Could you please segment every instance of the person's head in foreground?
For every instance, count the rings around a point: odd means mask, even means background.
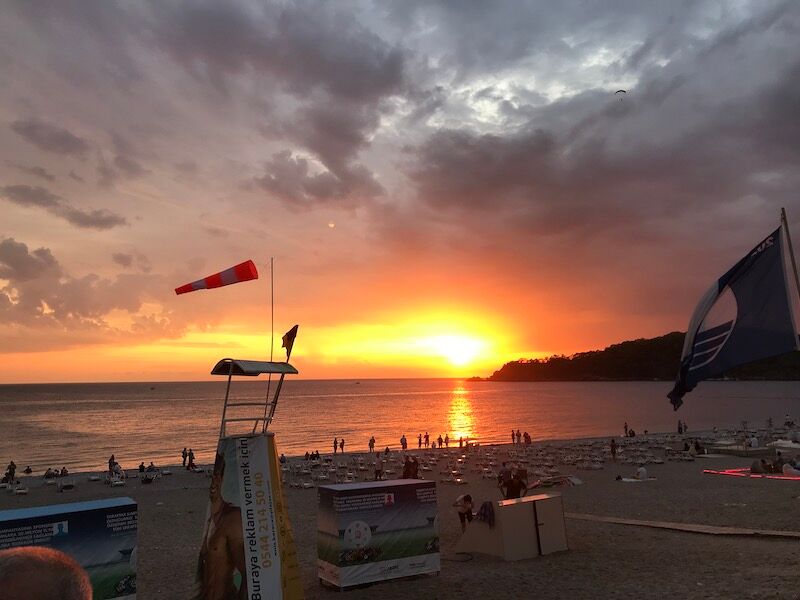
[[[91,586],[87,573],[73,558],[59,551],[45,547],[20,547],[0,551],[0,600],[92,600],[93,595]]]

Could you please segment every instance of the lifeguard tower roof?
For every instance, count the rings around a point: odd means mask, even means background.
[[[224,358],[215,365],[211,372],[212,375],[235,376],[257,376],[261,374],[298,374],[298,371],[293,366],[286,362],[278,362],[260,361]]]

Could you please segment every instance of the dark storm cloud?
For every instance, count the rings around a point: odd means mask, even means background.
[[[219,4],[208,2],[184,2],[170,6],[158,5],[159,26],[155,33],[155,39],[174,59],[198,76],[214,79],[246,73],[250,71],[271,76],[293,93],[304,94],[319,88],[336,98],[355,103],[374,102],[385,96],[398,92],[402,84],[404,60],[403,53],[358,23],[353,14],[337,11],[331,4],[315,2],[303,6],[291,5],[269,5],[263,8],[248,8],[243,4]]]
[[[0,352],[50,349],[69,346],[77,343],[106,342],[114,337],[140,339],[174,335],[184,327],[172,321],[168,312],[160,315],[138,315],[144,299],[158,293],[165,293],[163,282],[155,276],[144,274],[122,274],[111,280],[94,274],[77,277],[70,275],[60,264],[48,248],[29,249],[27,245],[12,238],[0,239],[0,279],[5,280],[0,286],[0,321],[23,327],[32,336],[25,347],[0,344]],[[105,320],[111,311],[125,311],[131,315],[132,324],[129,331],[116,329]],[[16,333],[11,330],[0,333],[0,340],[14,339]],[[49,329],[51,335],[46,340],[36,332]]]
[[[129,254],[121,253],[112,253],[112,260],[119,265],[123,267],[128,268],[132,266],[133,262],[133,255]]]
[[[148,172],[139,162],[132,157],[118,154],[114,158],[114,165],[122,174],[128,178],[136,178],[140,177]]]
[[[76,227],[99,230],[105,230],[128,224],[124,217],[105,209],[85,211],[76,208],[67,203],[59,196],[42,187],[23,185],[12,185],[0,187],[0,195],[9,201],[20,206],[41,208],[54,215],[64,219]]]
[[[44,168],[39,166],[27,166],[7,161],[7,164],[21,172],[43,179],[49,182],[55,181],[56,177]]]
[[[254,180],[261,189],[272,193],[279,199],[296,207],[300,206],[311,207],[317,202],[335,201],[339,204],[350,204],[371,199],[383,193],[383,188],[376,180],[374,174],[357,160],[358,153],[369,144],[368,137],[379,125],[380,116],[376,106],[344,106],[321,102],[302,107],[294,120],[279,129],[280,134],[313,153],[324,169],[311,174],[311,166],[305,158],[293,156],[289,149],[275,154],[265,165],[265,175]]]
[[[369,143],[369,138],[380,124],[381,102],[386,98],[403,92],[405,58],[402,49],[391,45],[359,23],[354,16],[322,3],[305,6],[270,6],[262,12],[229,5],[225,6],[192,3],[166,17],[157,38],[171,56],[196,76],[206,78],[218,85],[228,79],[251,72],[266,76],[287,92],[303,99],[293,115],[283,123],[267,127],[269,134],[284,138],[313,154],[324,167],[322,172],[310,175],[307,161],[284,154],[274,156],[257,182],[261,189],[274,192],[280,199],[311,206],[313,201],[367,199],[383,192],[375,177],[356,157]]]
[[[113,187],[114,184],[118,177],[118,174],[107,162],[101,152],[98,157],[98,162],[96,167],[96,171],[98,178],[98,186],[107,189]]]
[[[141,164],[138,152],[128,140],[119,135],[115,134],[111,137],[114,150],[114,155],[109,164],[102,152],[98,153],[98,163],[96,169],[98,177],[98,186],[105,189],[112,188],[119,179],[137,179],[146,175],[150,172]]]
[[[11,185],[0,188],[0,191],[6,199],[18,205],[27,207],[34,206],[50,210],[59,207],[62,201],[60,197],[39,186],[17,185]]]
[[[800,100],[800,37],[796,36],[800,15],[797,5],[783,4],[706,40],[697,40],[666,66],[650,64],[642,73],[636,86],[620,101],[607,90],[588,90],[543,106],[519,104],[500,106],[518,126],[503,133],[483,133],[472,127],[438,129],[412,150],[408,173],[416,185],[422,206],[436,212],[465,215],[542,234],[574,234],[632,227],[654,220],[667,221],[685,218],[687,214],[720,211],[749,195],[774,208],[782,202],[798,206],[790,190],[796,179],[791,176],[800,159],[800,127],[795,116]],[[765,198],[758,173],[775,173],[770,196]],[[723,47],[742,56],[737,67],[731,69],[731,57],[716,50]],[[742,73],[756,71],[750,79],[742,80]],[[765,43],[764,35],[772,35],[771,43]]]
[[[38,148],[44,151],[58,154],[75,156],[83,159],[89,151],[89,145],[83,138],[79,137],[68,130],[35,118],[15,121],[10,125],[13,131]]]
[[[381,193],[382,189],[367,169],[359,165],[337,165],[335,172],[328,169],[312,174],[310,164],[305,158],[293,156],[289,149],[275,154],[265,165],[265,174],[255,179],[256,185],[292,207],[306,207],[321,203],[335,203],[341,205],[350,205],[354,202],[371,198]]]
[[[0,278],[17,283],[23,283],[43,276],[58,277],[62,274],[60,266],[49,249],[45,248],[39,248],[30,252],[24,243],[17,242],[12,238],[7,238],[0,241]]]

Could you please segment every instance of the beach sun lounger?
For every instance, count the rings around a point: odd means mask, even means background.
[[[70,479],[63,479],[58,482],[58,491],[60,492],[73,490],[75,488],[75,484],[74,480]]]

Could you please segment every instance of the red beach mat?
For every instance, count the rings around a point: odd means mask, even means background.
[[[703,473],[709,474],[724,475],[739,477],[754,478],[760,478],[781,480],[800,481],[800,476],[791,476],[779,474],[755,474],[750,472],[750,467],[746,468],[740,468],[721,470],[704,469]]]

